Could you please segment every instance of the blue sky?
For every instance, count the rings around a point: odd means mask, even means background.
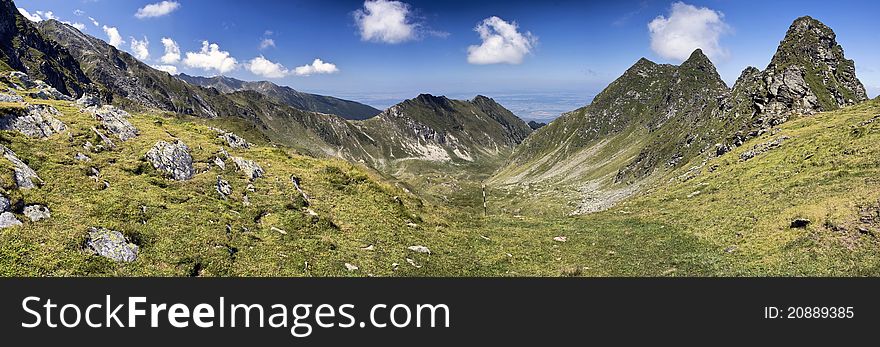
[[[880,93],[880,45],[876,45],[876,16],[880,7],[877,1],[849,1],[830,4],[826,1],[686,1],[678,4],[671,1],[418,1],[366,3],[362,1],[178,1],[42,0],[16,0],[16,4],[36,19],[50,17],[81,25],[85,32],[110,42],[106,29],[119,32],[119,48],[139,55],[151,66],[173,66],[177,71],[195,75],[225,75],[247,80],[268,80],[300,90],[350,98],[382,108],[423,92],[467,99],[478,93],[496,98],[523,118],[546,120],[587,103],[597,93],[641,57],[664,63],[679,63],[683,54],[698,45],[707,51],[725,81],[731,85],[746,66],[765,68],[792,19],[809,14],[833,28],[849,59],[855,59],[858,75],[872,97]],[[162,38],[170,38],[181,50],[180,59],[160,60],[166,54]]]

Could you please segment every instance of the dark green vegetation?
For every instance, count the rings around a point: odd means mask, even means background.
[[[185,74],[175,76],[191,84],[206,87],[214,88],[223,93],[231,93],[237,91],[251,90],[263,94],[276,101],[301,110],[311,111],[337,115],[350,120],[361,120],[370,118],[382,112],[370,106],[352,101],[326,96],[306,93],[297,91],[289,87],[277,85],[267,81],[249,82],[223,76],[209,77],[190,76]]]
[[[869,101],[830,29],[808,16],[795,21],[767,69],[747,68],[732,89],[723,84],[710,60],[698,50],[680,66],[657,64],[642,58],[591,103],[542,127],[524,122],[487,96],[462,101],[424,94],[394,106],[366,120],[345,119],[368,109],[337,99],[302,95],[292,89],[223,78],[183,80],[148,67],[133,57],[61,23],[49,20],[34,25],[21,18],[10,1],[0,1],[4,6],[2,70],[21,70],[71,96],[96,93],[103,102],[128,109],[138,136],[105,149],[93,127],[107,131],[95,111],[24,85],[10,72],[0,72],[0,90],[10,102],[0,102],[1,144],[12,150],[44,182],[31,189],[19,188],[12,159],[0,158],[0,192],[11,199],[10,213],[24,224],[0,229],[0,275],[41,276],[645,276],[880,275],[880,100]],[[176,182],[155,168],[145,157],[157,141],[186,143],[193,160],[193,178]],[[89,227],[113,229],[139,248],[136,261],[120,263],[95,254],[85,248]],[[25,136],[15,121],[50,122],[26,117],[28,105],[52,105],[66,128],[41,139]],[[251,160],[265,171],[262,177],[249,179],[231,157]],[[47,205],[52,217],[35,221],[27,219],[26,205]],[[211,127],[234,132],[252,144],[248,149],[233,145]]]

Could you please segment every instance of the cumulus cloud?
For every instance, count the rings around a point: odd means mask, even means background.
[[[179,62],[181,58],[181,52],[179,47],[177,43],[172,39],[167,37],[162,37],[161,41],[164,47],[164,55],[159,60],[164,64],[175,64]]]
[[[149,57],[149,41],[145,36],[143,40],[139,40],[133,37],[130,37],[130,46],[132,51],[137,59],[142,60],[147,60]]]
[[[172,75],[177,75],[178,71],[177,67],[173,65],[155,65],[151,67],[155,68],[154,69],[166,72]]]
[[[17,11],[30,21],[35,22],[40,22],[44,20],[56,20],[60,22],[71,26],[79,30],[85,30],[85,25],[81,23],[77,22],[73,22],[65,21],[56,16],[53,11],[34,11],[34,13],[29,13],[26,9],[19,7]]]
[[[125,42],[116,27],[109,27],[104,24],[103,30],[108,37],[108,43],[112,46],[117,48]]]
[[[281,78],[286,76],[289,74],[289,70],[285,68],[282,64],[273,62],[267,59],[261,55],[250,60],[246,65],[248,70],[253,74],[267,78]]]
[[[314,74],[328,74],[335,73],[339,71],[335,64],[325,62],[320,59],[316,59],[310,64],[297,67],[293,70],[295,74],[301,76],[308,76]]]
[[[211,43],[203,40],[200,52],[187,52],[186,57],[183,61],[184,65],[191,68],[198,68],[207,71],[214,70],[222,74],[233,70],[237,67],[238,63],[236,59],[230,56],[230,53],[226,51],[221,51],[219,45],[215,43]]]
[[[668,17],[661,15],[657,17],[647,25],[650,32],[652,50],[660,56],[664,58],[682,61],[687,59],[695,49],[700,48],[709,58],[716,58],[726,56],[727,52],[720,44],[720,37],[728,31],[729,27],[724,21],[724,13],[704,7],[697,7],[681,2],[677,2],[672,4]]]
[[[520,64],[524,56],[530,53],[532,49],[537,42],[537,38],[529,32],[522,33],[518,31],[518,25],[514,22],[507,22],[496,16],[493,16],[485,19],[475,27],[475,31],[479,33],[482,43],[479,45],[472,45],[468,47],[468,62],[472,64],[496,64],[500,63],[515,64]]]
[[[261,41],[260,45],[260,49],[266,49],[270,47],[276,47],[274,40],[270,38],[265,38]]]
[[[169,14],[178,9],[180,6],[179,2],[175,1],[162,1],[157,3],[149,4],[137,10],[135,17],[140,19],[158,17],[164,16]]]
[[[354,14],[355,21],[359,29],[362,40],[367,41],[383,42],[393,44],[400,43],[415,39],[418,25],[412,21],[410,6],[405,3],[397,1],[379,0],[369,0],[364,2],[363,8],[355,11]]]
[[[24,17],[33,22],[39,22],[43,20],[43,18],[37,14],[36,13],[32,14],[25,9],[20,7],[18,9],[19,13],[23,15]]]

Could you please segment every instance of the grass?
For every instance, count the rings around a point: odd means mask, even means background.
[[[428,174],[396,180],[342,160],[310,157],[286,147],[277,147],[243,123],[230,119],[207,120],[152,113],[135,114],[131,120],[142,135],[97,154],[83,150],[84,142],[100,143],[90,129],[98,123],[70,102],[26,100],[51,105],[61,110],[68,132],[34,140],[16,132],[0,131],[0,141],[38,172],[46,185],[28,191],[14,189],[9,162],[0,159],[0,187],[11,198],[24,225],[0,230],[0,276],[661,276],[855,276],[880,274],[880,229],[880,118],[880,100],[787,122],[776,133],[766,134],[702,165],[702,157],[656,179],[649,191],[604,212],[565,218],[567,192],[558,187],[533,186],[527,193],[490,188],[490,216],[482,217],[480,185],[488,169],[472,176],[448,175],[426,163],[412,162],[406,171],[422,170]],[[190,146],[198,174],[191,181],[168,181],[141,158],[157,140],[171,140],[173,135]],[[89,226],[101,226],[120,231],[140,247],[138,259],[131,263],[116,263],[82,250]],[[267,175],[250,184],[228,160],[225,171],[209,164],[224,145],[210,126],[236,131],[256,144],[251,149],[228,151],[261,164]],[[45,204],[53,211],[50,219],[32,223],[19,213],[25,204]],[[740,153],[783,135],[791,137],[780,146],[743,162]],[[218,175],[232,184],[233,194],[225,200],[213,189]],[[291,176],[299,177],[309,197],[308,204],[289,181]],[[808,218],[813,222],[803,230],[788,227],[793,218]],[[86,176],[91,166],[101,170],[100,183]],[[407,246],[426,245],[430,255],[408,251]],[[72,159],[78,151],[89,154],[91,163]],[[514,211],[514,207],[530,204],[534,210]],[[877,212],[876,222],[865,222],[865,216]],[[346,270],[345,263],[359,267],[355,272]],[[426,200],[411,192],[435,197]],[[553,241],[563,235],[566,242]]]

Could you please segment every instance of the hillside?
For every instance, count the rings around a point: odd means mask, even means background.
[[[222,93],[229,93],[248,90],[258,92],[276,101],[301,110],[337,115],[350,120],[361,120],[370,118],[382,112],[370,106],[356,102],[323,95],[304,93],[285,86],[280,86],[267,81],[248,82],[224,76],[206,77],[192,76],[180,73],[176,77],[190,84],[216,89]]]
[[[651,186],[658,175],[680,168],[698,156],[702,160],[724,153],[794,117],[851,105],[866,100],[865,89],[855,76],[854,62],[845,58],[832,30],[812,17],[802,17],[794,21],[768,67],[763,71],[751,67],[746,69],[732,88],[725,87],[711,62],[699,49],[679,66],[657,64],[642,58],[598,95],[590,105],[563,115],[538,131],[517,148],[510,161],[490,182],[499,186],[527,183],[537,185],[539,190],[560,189],[566,192],[563,196],[575,213],[587,213],[604,209]]]

